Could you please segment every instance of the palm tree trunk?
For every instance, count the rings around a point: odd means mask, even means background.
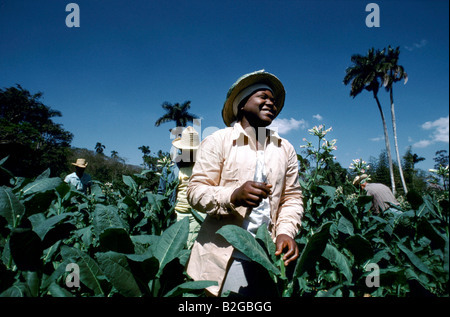
[[[385,144],[388,157],[390,174],[391,184],[391,188],[394,195],[395,195],[396,191],[395,186],[394,175],[392,159],[390,145],[388,134],[388,131],[383,111],[382,110],[381,105],[377,96],[375,92],[374,97],[377,103],[378,109],[379,109],[382,120],[384,130]]]
[[[391,85],[390,91],[391,111],[392,122],[394,138],[394,143],[397,159],[400,176],[405,195],[408,192],[406,184],[404,179],[401,161],[399,152],[398,147],[397,137],[396,128],[396,123],[394,106],[393,93],[393,88]]]

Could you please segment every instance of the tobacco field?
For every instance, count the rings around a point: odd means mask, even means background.
[[[183,271],[191,250],[187,249],[188,221],[176,221],[168,197],[176,184],[171,184],[164,195],[158,195],[142,186],[148,171],[132,175],[124,175],[121,182],[114,184],[93,183],[91,194],[86,195],[75,190],[47,171],[33,179],[18,178],[11,175],[11,185],[0,187],[0,297],[149,297],[204,296],[203,288],[215,284],[214,281],[194,282]],[[275,247],[265,227],[260,228],[255,238],[237,226],[225,226],[217,232],[238,249],[268,270],[272,280],[271,286],[276,289],[280,297],[319,297],[324,296],[353,297],[371,296],[375,297],[448,296],[449,264],[449,212],[448,193],[431,192],[422,196],[410,195],[398,213],[375,215],[369,211],[371,200],[359,192],[348,179],[344,185],[337,187],[327,185],[318,169],[314,175],[303,175],[300,180],[303,190],[305,211],[301,230],[296,238],[301,255],[294,265],[285,268],[279,257],[274,256]]]

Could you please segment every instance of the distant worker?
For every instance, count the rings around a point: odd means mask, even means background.
[[[85,173],[85,170],[88,164],[85,159],[81,158],[77,159],[76,163],[70,163],[75,166],[75,172],[72,173],[66,176],[64,180],[67,183],[74,186],[77,190],[82,192],[85,193],[90,193],[91,182],[91,178],[89,174]]]
[[[168,183],[169,184],[177,179],[178,183],[176,190],[174,190],[169,198],[170,203],[175,206],[177,221],[179,221],[186,217],[189,217],[189,228],[188,247],[192,246],[197,236],[197,234],[200,228],[200,224],[195,218],[191,210],[191,207],[187,200],[187,191],[189,180],[192,174],[192,169],[194,165],[196,156],[196,152],[199,146],[199,136],[196,130],[192,127],[188,125],[182,132],[181,136],[172,141],[172,145],[179,151],[172,160],[176,163],[170,167],[170,171],[166,168],[163,170],[158,189],[158,194],[164,194],[167,190]]]
[[[400,212],[396,209],[392,208],[390,204],[400,206],[399,202],[397,201],[389,187],[383,184],[379,183],[367,183],[371,179],[367,174],[363,174],[356,177],[353,182],[354,186],[359,186],[366,191],[368,196],[372,196],[373,200],[371,209],[375,214],[379,214],[385,212],[389,210],[395,213]]]

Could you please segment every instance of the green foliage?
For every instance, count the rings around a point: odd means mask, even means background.
[[[302,223],[302,229],[297,238],[300,246],[305,251],[316,233],[321,232],[323,237],[323,227],[329,223],[326,246],[312,266],[301,275],[294,275],[293,284],[298,286],[298,294],[306,296],[404,296],[425,295],[448,296],[448,244],[449,232],[448,228],[449,218],[448,197],[443,199],[433,195],[421,195],[413,191],[408,193],[404,210],[394,209],[381,215],[375,215],[370,212],[372,198],[363,195],[348,181],[340,187],[322,185],[320,180],[312,182],[307,179],[302,181],[305,211]],[[375,263],[379,269],[379,287],[369,287],[367,281],[371,273],[370,269]],[[370,175],[374,175],[372,163]],[[318,254],[323,249],[316,247]],[[367,163],[363,168],[366,173]]]
[[[124,175],[121,186],[114,188],[96,181],[89,196],[73,189],[59,178],[49,178],[50,170],[33,179],[13,178],[10,187],[0,186],[0,297],[20,296],[39,297],[104,296],[145,297],[202,295],[203,289],[217,282],[193,282],[184,273],[184,267],[190,252],[186,245],[189,228],[188,219],[176,223],[172,208],[169,204],[167,196],[155,194],[143,186],[145,179],[144,174]]]
[[[266,227],[260,227],[255,238],[240,227],[231,225],[225,226],[218,231],[230,244],[266,269],[272,278],[273,284],[266,287],[275,287],[279,296],[350,297],[375,296],[448,296],[449,267],[448,263],[449,247],[449,233],[448,229],[449,215],[448,197],[421,195],[413,191],[408,194],[404,210],[394,209],[381,215],[372,214],[370,210],[372,198],[361,194],[346,177],[339,186],[327,180],[325,165],[332,163],[330,153],[332,149],[326,142],[316,150],[310,141],[306,143],[307,154],[305,158],[299,156],[301,175],[300,181],[303,189],[304,215],[302,221],[302,229],[296,238],[300,251],[300,256],[293,266],[285,267],[281,258],[275,256],[275,245],[270,236]],[[328,131],[320,127],[309,131],[322,140]],[[379,286],[370,283],[374,275],[379,279]],[[364,161],[364,166],[360,166],[359,172],[366,172],[367,165]]]
[[[89,196],[75,190],[47,170],[34,179],[13,176],[3,165],[6,160],[2,158],[0,165],[2,172],[10,177],[10,186],[0,186],[0,296],[60,297],[101,296],[157,297],[166,296],[202,296],[204,288],[216,284],[215,281],[191,281],[184,271],[190,252],[187,246],[189,226],[187,218],[176,223],[173,207],[169,200],[177,181],[167,185],[164,194],[158,194],[147,186],[149,170],[126,174],[112,183],[94,182]],[[266,227],[260,227],[255,237],[240,227],[228,225],[218,231],[229,243],[267,270],[272,280],[268,287],[274,287],[279,296],[287,297],[308,296],[320,297],[339,296],[352,297],[377,296],[448,296],[449,262],[449,207],[448,194],[433,192],[424,195],[412,190],[407,194],[405,203],[380,215],[371,214],[371,197],[363,196],[346,175],[338,176],[342,169],[334,164],[331,153],[335,148],[334,142],[319,143],[320,148],[307,147],[309,155],[301,160],[301,183],[303,190],[304,213],[301,230],[295,239],[299,247],[300,255],[297,261],[285,268],[281,256],[275,256],[275,245]],[[313,131],[323,142],[326,130],[317,129]],[[158,164],[163,167],[170,163],[161,159]],[[74,276],[79,276],[79,286]]]
[[[361,194],[347,177],[340,186],[327,182],[325,164],[330,162],[330,147],[325,143],[316,150],[310,141],[305,147],[308,155],[304,158],[300,156],[301,183],[303,191],[304,215],[302,221],[302,228],[296,238],[300,251],[300,255],[293,268],[285,268],[279,257],[274,257],[275,246],[265,226],[259,229],[255,238],[243,229],[236,226],[226,226],[218,231],[228,242],[268,271],[280,296],[349,297],[378,296],[448,296],[449,264],[449,205],[448,196],[420,195],[412,190],[407,196],[406,210],[396,208],[379,215],[372,214],[370,210],[372,198]],[[367,163],[358,160],[354,160],[353,168],[356,173],[367,173]],[[328,131],[320,127],[309,131],[321,141]],[[373,277],[378,279],[379,285],[371,284]]]
[[[226,240],[243,253],[267,269],[277,288],[280,296],[340,296],[351,297],[374,296],[448,296],[448,281],[449,277],[448,258],[449,253],[448,224],[449,219],[448,200],[443,204],[438,203],[430,196],[425,196],[420,205],[415,209],[393,212],[387,212],[382,216],[375,216],[369,212],[371,201],[370,197],[360,196],[357,200],[348,199],[343,195],[336,195],[336,191],[330,186],[318,186],[314,185],[304,191],[305,199],[305,213],[301,231],[296,238],[301,252],[291,275],[287,275],[282,260],[273,257],[275,245],[268,237],[267,227],[260,227],[256,239],[240,227],[228,225],[218,231]],[[373,271],[369,269],[375,263],[379,269],[379,287],[372,287],[367,281]]]
[[[308,152],[313,154],[317,162],[302,160],[300,170],[305,171],[300,179],[303,191],[304,213],[301,230],[296,238],[301,254],[293,269],[284,267],[283,262],[274,256],[275,245],[270,238],[266,227],[261,227],[255,238],[243,229],[236,226],[226,226],[218,231],[229,243],[265,268],[271,276],[280,296],[349,297],[378,296],[448,296],[449,264],[449,205],[448,196],[420,195],[416,192],[408,192],[408,209],[392,208],[381,215],[372,214],[370,210],[372,198],[361,194],[348,179],[340,186],[324,185],[323,168],[316,168],[322,164],[324,151],[316,150],[309,141],[307,145]],[[315,129],[317,138],[322,139],[325,135],[321,129]],[[359,172],[366,172],[367,166],[364,161],[364,166],[359,166]],[[378,283],[373,283],[372,279],[377,279]],[[310,166],[316,166],[311,172]]]
[[[63,178],[68,174],[73,172],[74,168],[70,163],[75,162],[77,158],[85,158],[89,164],[86,171],[91,177],[92,179],[108,185],[119,187],[123,186],[122,175],[140,174],[145,170],[141,177],[144,181],[143,186],[145,186],[152,191],[158,186],[159,180],[159,173],[161,172],[161,168],[157,165],[157,158],[164,157],[164,153],[158,153],[158,157],[148,155],[147,159],[155,163],[150,165],[147,164],[143,167],[127,164],[119,155],[109,157],[91,150],[76,148],[71,148],[67,161],[65,164],[65,171],[59,175]]]
[[[0,90],[0,153],[4,156],[9,155],[10,159],[3,165],[15,175],[27,177],[32,177],[42,172],[50,166],[53,167],[52,171],[56,176],[63,171],[68,152],[73,135],[69,132],[64,130],[62,125],[54,122],[53,118],[63,116],[60,112],[52,109],[41,102],[42,93],[32,94],[19,85],[12,87]],[[0,173],[0,184],[6,184],[9,178]]]

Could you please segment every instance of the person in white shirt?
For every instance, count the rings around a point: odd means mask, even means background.
[[[187,192],[188,203],[196,210],[207,214],[192,248],[187,267],[187,274],[195,281],[205,280],[217,281],[218,285],[211,286],[206,289],[207,296],[222,296],[228,292],[232,292],[245,296],[275,296],[276,289],[266,286],[273,282],[264,268],[241,253],[215,232],[229,223],[241,227],[253,234],[262,226],[267,226],[269,233],[276,245],[275,256],[280,256],[286,265],[292,265],[299,256],[299,249],[295,240],[301,225],[301,218],[304,210],[301,189],[299,181],[298,161],[294,146],[268,127],[284,106],[285,93],[284,86],[278,78],[262,70],[239,77],[229,90],[222,111],[222,116],[227,127],[213,133],[205,138],[199,147]]]
[[[66,176],[64,180],[67,183],[75,187],[79,191],[86,193],[90,193],[91,181],[91,176],[84,172],[88,164],[85,159],[79,158],[76,162],[71,164],[75,166],[75,172],[72,173]]]

